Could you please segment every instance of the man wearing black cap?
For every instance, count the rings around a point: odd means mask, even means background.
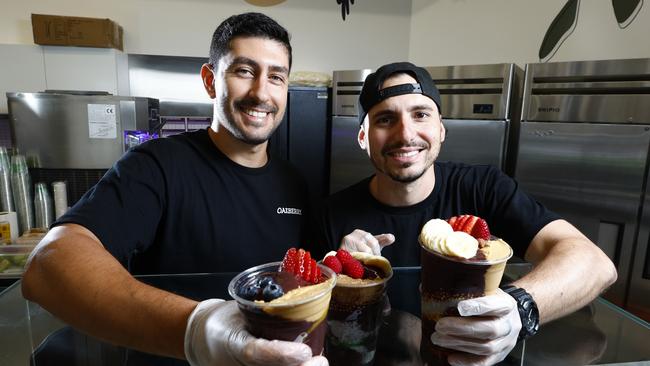
[[[423,225],[432,218],[444,219],[463,214],[470,214],[485,218],[493,234],[511,244],[516,255],[532,262],[536,266],[530,274],[513,283],[513,288],[493,295],[459,302],[458,309],[462,317],[445,317],[438,322],[431,341],[440,346],[467,352],[451,355],[448,360],[453,364],[489,365],[503,360],[519,339],[533,335],[540,324],[565,315],[589,303],[616,280],[616,270],[607,256],[573,226],[541,205],[520,189],[515,181],[494,167],[435,162],[445,137],[441,114],[440,93],[426,70],[409,63],[402,62],[385,65],[367,77],[360,95],[360,127],[358,138],[359,146],[367,152],[375,168],[375,174],[329,198],[323,205],[320,224],[322,238],[330,247],[381,254],[388,258],[394,266],[416,266],[420,265],[418,236]]]

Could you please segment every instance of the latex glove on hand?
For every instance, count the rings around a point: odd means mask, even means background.
[[[312,357],[311,349],[307,344],[273,340],[273,341],[256,338],[246,331],[244,319],[235,301],[226,301],[218,299],[210,299],[199,303],[188,319],[184,343],[185,356],[190,365],[197,366],[218,365],[222,366],[261,365],[267,366],[278,365],[301,366],[328,366],[328,361],[322,356]]]
[[[448,358],[448,362],[452,365],[464,365],[483,366],[492,365],[503,360],[516,345],[518,336],[522,326],[516,302],[511,296],[499,289],[496,294],[478,298],[460,301],[457,306],[461,317],[443,317],[437,322],[435,330],[430,339],[435,345],[468,353],[471,354],[451,354]]]
[[[381,250],[395,241],[395,238],[393,234],[381,234],[373,236],[371,233],[358,229],[347,235],[342,239],[340,248],[348,251],[349,252],[363,252],[375,255],[381,255]]]

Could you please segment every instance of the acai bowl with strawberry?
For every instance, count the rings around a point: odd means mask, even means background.
[[[254,336],[271,340],[278,340],[302,342],[310,346],[315,356],[323,353],[326,328],[326,318],[333,289],[336,283],[337,277],[334,271],[312,259],[310,253],[302,249],[290,248],[286,253],[282,261],[269,263],[251,268],[237,275],[230,283],[228,287],[229,294],[237,301],[240,310],[244,315],[248,331]]]

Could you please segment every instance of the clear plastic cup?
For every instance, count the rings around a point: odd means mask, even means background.
[[[490,260],[467,259],[443,255],[421,245],[421,307],[422,337],[420,351],[424,365],[448,365],[446,356],[459,351],[450,351],[444,348],[433,345],[430,338],[435,331],[435,326],[438,320],[445,316],[459,316],[456,305],[462,300],[494,294],[499,286],[507,261],[513,254],[511,247],[507,256]]]
[[[379,281],[371,281],[344,283],[339,280],[334,288],[328,316],[328,329],[326,337],[326,355],[331,365],[365,366],[373,364],[378,336],[384,309],[386,286],[392,275],[392,271]]]
[[[230,283],[228,287],[229,294],[237,301],[240,310],[246,319],[248,331],[254,336],[271,340],[293,341],[305,343],[311,347],[313,355],[319,355],[323,352],[326,327],[326,319],[332,292],[336,282],[336,275],[332,270],[325,266],[319,264],[324,281],[318,284],[304,286],[291,294],[288,290],[288,282],[284,283],[286,275],[280,276],[279,268],[282,262],[274,262],[251,268],[237,275]],[[282,286],[286,289],[284,299],[280,298],[273,302],[252,301],[239,297],[239,290],[266,276],[272,277]]]

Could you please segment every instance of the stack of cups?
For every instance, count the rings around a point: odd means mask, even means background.
[[[8,212],[15,211],[14,203],[12,193],[10,181],[10,175],[11,177],[9,159],[6,147],[0,147],[0,211],[4,212]]]
[[[66,182],[62,181],[57,181],[52,183],[52,186],[54,198],[54,206],[55,214],[54,216],[56,220],[61,217],[67,210],[68,206],[67,191]]]
[[[47,230],[51,224],[53,215],[52,208],[52,202],[46,183],[40,182],[35,185],[34,203],[35,219],[35,227],[45,229]]]
[[[31,180],[25,158],[23,155],[17,154],[11,157],[11,182],[14,204],[18,216],[19,234],[24,233],[34,227],[34,223],[31,188]]]

